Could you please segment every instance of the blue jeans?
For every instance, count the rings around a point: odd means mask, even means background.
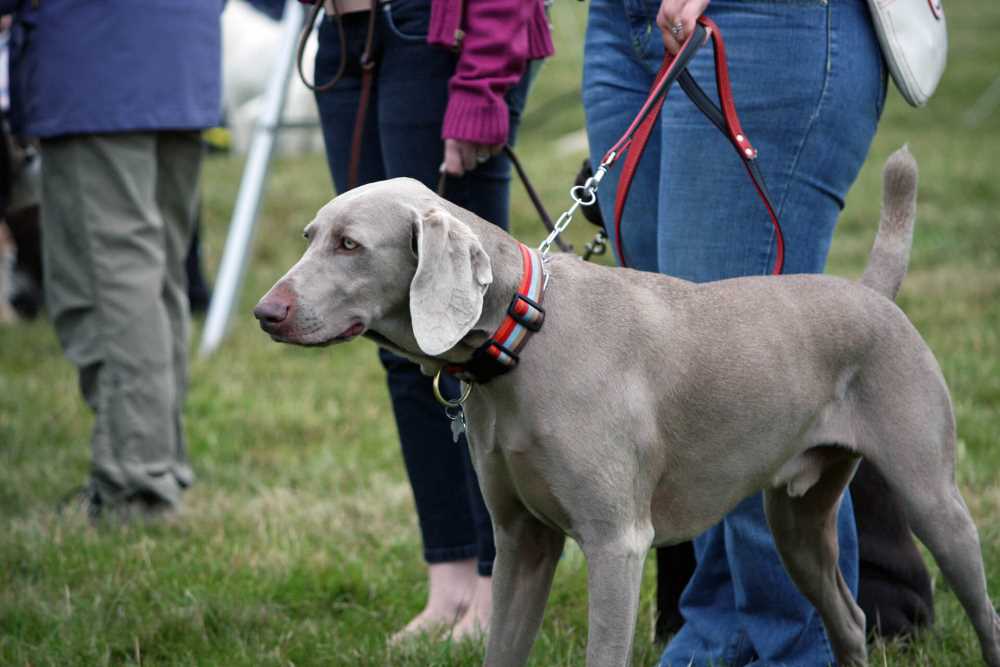
[[[401,176],[414,178],[436,190],[443,155],[442,126],[448,95],[448,80],[455,71],[456,54],[426,45],[430,0],[395,0],[379,5],[375,37],[375,79],[368,108],[359,171],[359,184]],[[414,363],[381,349],[378,356],[387,372],[387,380],[404,459],[417,508],[426,562],[435,563],[477,558],[479,575],[490,576],[495,555],[492,526],[464,440],[454,445],[448,420],[431,393],[431,382]],[[344,16],[348,63],[345,76],[332,90],[316,95],[330,170],[338,192],[345,192],[353,126],[360,92],[360,58],[367,29],[367,11]],[[504,228],[508,227],[510,163],[502,153],[460,178],[448,178],[445,196],[451,201]],[[314,76],[319,83],[329,80],[340,64],[340,44],[336,26],[330,21],[322,22]],[[527,75],[506,97],[510,113],[510,144],[514,136],[526,98],[531,75]],[[457,383],[449,377],[442,377],[442,393],[458,396]]]
[[[886,79],[865,0],[713,0],[706,14],[718,24],[726,40],[735,103],[749,140],[759,149],[759,164],[782,222],[786,244],[785,273],[822,272],[843,200],[865,159],[884,103]],[[731,145],[678,88],[671,91],[633,183],[622,221],[623,244],[630,266],[700,282],[769,272],[774,260],[775,238],[769,218]],[[680,600],[683,626],[663,654],[662,665],[826,665],[835,662],[818,614],[796,589],[784,571],[770,535],[759,494],[743,501],[722,522],[695,540],[696,571]],[[664,52],[656,22],[657,0],[592,0],[586,40],[583,97],[594,163],[621,135],[645,99]],[[857,585],[857,539],[849,494],[845,494],[839,513],[840,565],[853,592]],[[716,97],[711,46],[705,46],[689,69],[710,96]],[[598,199],[606,221],[612,222],[618,168],[602,184]]]

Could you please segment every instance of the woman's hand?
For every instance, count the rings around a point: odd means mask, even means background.
[[[453,139],[445,139],[444,161],[442,166],[444,171],[451,176],[461,177],[466,171],[472,171],[480,164],[487,161],[502,150],[502,144],[488,145]]]
[[[675,54],[679,51],[684,40],[692,33],[696,20],[705,10],[709,4],[709,0],[662,0],[656,19],[656,25],[660,28],[664,45],[671,54]]]

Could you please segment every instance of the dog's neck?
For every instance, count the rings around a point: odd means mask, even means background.
[[[524,272],[521,251],[517,240],[492,225],[484,223],[473,228],[482,243],[484,250],[490,259],[493,273],[493,279],[484,296],[482,313],[477,323],[451,352],[461,349],[462,354],[457,361],[467,360],[473,351],[493,336],[507,315],[507,310],[520,285]],[[450,353],[448,361],[453,361]]]

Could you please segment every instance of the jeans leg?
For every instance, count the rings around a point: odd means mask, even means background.
[[[452,443],[449,424],[431,392],[429,378],[424,377],[415,364],[386,350],[379,350],[379,358],[387,374],[387,382],[405,466],[414,496],[421,533],[424,559],[431,564],[473,558],[477,553],[476,528],[467,498],[464,464],[460,447]],[[359,61],[367,28],[367,13],[349,14],[344,20],[348,62],[345,75],[332,90],[316,94],[330,170],[337,192],[347,190],[348,161],[361,87]],[[402,136],[386,130],[380,112],[380,96],[394,92],[386,89],[386,81],[401,75],[390,63],[386,67],[385,32],[380,21],[376,39],[378,54],[375,77],[365,119],[358,183],[363,184],[395,176],[419,177],[418,173],[401,170],[393,163],[391,172],[383,156],[410,152],[414,146],[399,143]],[[327,21],[321,25],[315,71],[316,81],[328,81],[340,66],[340,43],[335,25]],[[428,163],[422,173],[436,173],[436,166],[426,149],[418,154]],[[439,95],[446,94],[447,79],[437,76],[434,82]],[[437,130],[424,128],[440,143],[440,115]],[[457,395],[457,389],[447,383],[443,390]],[[427,63],[418,58],[410,64]],[[451,54],[442,54],[445,59],[452,60]],[[415,135],[422,132],[411,127]]]
[[[879,98],[878,61],[871,51],[855,50],[858,61],[842,68],[836,60],[832,3],[760,3],[719,1],[709,9],[730,43],[730,68],[736,102],[747,134],[760,150],[759,162],[781,217],[787,245],[786,273],[821,272],[842,201],[862,162],[877,121],[876,105],[862,102]],[[768,272],[774,258],[774,236],[769,221],[731,147],[682,95],[667,100],[663,118],[659,252],[660,270],[697,281]],[[721,524],[742,637],[731,638],[729,664],[793,665],[825,665],[833,660],[819,616],[789,580],[775,550],[758,495],[741,503]],[[857,584],[857,542],[849,494],[845,496],[838,517],[841,568],[853,591]],[[716,95],[708,50],[698,55],[690,71],[711,95]],[[791,47],[797,67],[774,68],[758,57],[755,47],[772,54]],[[828,118],[833,86],[854,86],[854,93],[842,95],[854,105],[836,110],[841,119]],[[706,594],[696,588],[701,579],[697,572],[681,603],[687,621],[705,611],[686,604]]]
[[[447,102],[448,80],[453,73],[457,57],[448,51],[428,48],[425,41],[430,4],[417,0],[405,0],[381,9],[377,23],[377,70],[365,128],[364,150],[360,167],[362,183],[399,176],[415,178],[435,190],[443,154],[441,126]],[[480,575],[490,575],[494,554],[492,527],[464,441],[453,444],[448,420],[432,396],[430,379],[423,376],[415,364],[382,350],[379,356],[385,366],[404,457],[415,497],[428,563],[477,557]],[[459,179],[449,179],[446,195],[453,202],[502,227],[507,228],[510,164],[501,154]],[[359,92],[358,72],[348,66],[348,76],[330,92],[317,95],[331,170],[340,192],[346,184],[346,161],[341,157],[350,153],[350,135]],[[322,26],[316,72],[318,81],[327,80],[339,64],[339,47],[333,26]],[[529,80],[529,76],[508,95],[513,139]],[[360,50],[365,21],[346,22],[349,57],[354,58]],[[444,394],[457,395],[457,383],[444,377]]]
[[[457,444],[452,441],[449,424],[430,389],[429,380],[415,364],[385,350],[379,350],[379,357],[387,372],[389,389],[400,438],[401,448],[414,496],[424,547],[424,559],[430,564],[475,558],[478,552],[476,525],[468,499],[466,472],[467,447],[463,437]],[[449,397],[458,396],[457,383],[450,378],[443,378],[442,392]]]
[[[880,108],[880,61],[873,49],[870,24],[858,22],[864,3],[848,0],[832,10],[833,3],[807,1],[784,3],[717,0],[708,10],[727,36],[735,98],[746,131],[761,153],[761,166],[783,222],[787,243],[786,272],[821,271],[842,200],[866,154]],[[660,127],[658,164],[644,159],[636,178],[651,170],[656,177],[656,216],[649,215],[648,201],[634,214],[626,207],[623,231],[627,256],[631,235],[638,239],[637,258],[643,247],[657,246],[656,260],[629,263],[698,281],[767,272],[774,257],[774,232],[732,148],[677,90],[668,97]],[[747,500],[732,517],[697,541],[698,569],[681,602],[687,624],[664,654],[664,662],[683,664],[697,655],[734,664],[782,659],[781,647],[803,648],[787,664],[827,664],[829,649],[810,653],[809,647],[795,647],[794,639],[823,628],[807,620],[790,622],[785,629],[753,620],[770,602],[759,598],[748,573],[785,574],[775,551],[763,561],[744,553],[742,540],[770,535],[762,514],[751,511],[760,498]],[[649,56],[654,44],[641,42],[642,30],[628,32],[629,15],[618,15],[636,3],[595,0],[588,27],[584,101],[595,159],[617,138],[632,117],[629,113],[612,128],[610,101],[638,110],[649,84],[635,84],[640,67],[634,60]],[[857,547],[848,498],[839,515],[841,562],[847,582],[856,582]],[[711,96],[715,94],[710,49],[705,49],[690,67],[693,74]],[[614,189],[602,186],[601,210],[610,221]],[[793,619],[800,597],[786,577],[790,594],[774,601],[779,607],[790,599]],[[621,101],[627,86],[641,94],[625,105]],[[739,629],[725,637],[735,613]],[[732,581],[733,601],[720,592]],[[773,68],[775,57],[796,66]],[[631,199],[647,189],[634,184]]]
[[[596,168],[605,153],[625,131],[648,94],[656,69],[646,54],[655,50],[659,37],[646,29],[653,20],[640,4],[624,0],[592,0],[586,33],[582,93],[592,165]],[[657,126],[653,131],[640,167],[635,174],[623,216],[622,239],[628,266],[641,270],[657,271],[656,243],[657,229],[653,215],[658,202],[659,178],[655,165],[659,163],[660,131]],[[614,204],[621,163],[614,166],[602,181],[598,194],[598,201],[617,259],[621,261],[614,239]],[[637,224],[646,219],[654,224]]]
[[[398,5],[394,3],[391,16],[393,29],[387,31],[378,84],[378,122],[383,148],[382,158],[387,177],[408,176],[419,180],[432,189],[436,189],[444,150],[441,129],[448,98],[447,83],[455,69],[455,54],[427,47],[420,35],[425,29],[426,20],[418,14],[426,10],[426,4],[408,3]],[[424,465],[462,466],[462,473],[449,479],[464,491],[464,497],[451,501],[456,509],[444,519],[449,529],[456,530],[455,514],[461,517],[462,535],[466,534],[466,514],[471,522],[479,575],[490,576],[495,555],[492,523],[483,499],[465,439],[460,439],[458,446],[452,443],[450,425],[441,408],[430,396],[430,379],[421,376],[429,411],[419,446]],[[505,155],[499,154],[458,178],[446,179],[444,197],[506,230],[508,226],[511,165]],[[510,117],[509,142],[513,142],[534,69],[534,66],[506,96]],[[427,493],[441,493],[441,485],[430,481]],[[445,390],[457,396],[457,383],[448,380]]]
[[[747,643],[741,629],[739,616],[736,610],[734,586],[727,558],[724,526],[718,524],[693,540],[696,565],[693,575],[681,597],[680,608],[684,623],[665,649],[660,662],[661,667],[707,667],[711,665],[740,664],[734,660],[739,652],[744,651]]]
[[[758,667],[788,665],[813,665],[820,667],[835,663],[831,647],[818,612],[798,591],[782,565],[766,521],[761,493],[745,500],[723,520],[728,563],[737,593],[735,601],[741,624],[749,639],[745,648],[753,652],[753,661],[749,663]],[[840,548],[839,565],[852,594],[856,597],[858,576],[857,553],[857,540],[850,494],[845,492],[838,516],[838,528]],[[747,664],[747,655],[734,652],[736,658],[731,664]]]

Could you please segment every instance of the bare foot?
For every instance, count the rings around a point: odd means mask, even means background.
[[[484,639],[488,633],[490,622],[492,599],[492,577],[478,577],[475,586],[475,596],[461,620],[452,629],[451,636],[454,641],[461,641],[465,640],[480,641]]]
[[[476,559],[434,564],[428,566],[428,598],[425,608],[402,629],[391,637],[390,643],[395,644],[420,635],[443,634],[465,616],[477,592]]]

